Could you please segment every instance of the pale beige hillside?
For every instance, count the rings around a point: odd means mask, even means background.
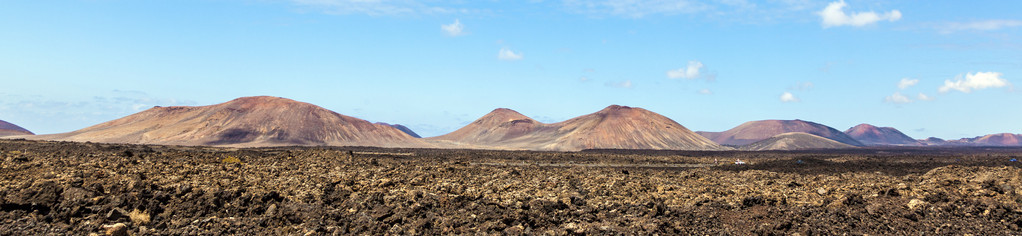
[[[824,149],[839,149],[854,148],[856,147],[812,134],[800,132],[791,132],[781,134],[753,143],[741,147],[742,150],[760,151],[769,150],[801,150]]]

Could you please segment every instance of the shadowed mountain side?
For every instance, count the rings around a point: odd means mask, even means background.
[[[30,131],[19,126],[2,120],[0,120],[0,136],[4,136],[25,135],[32,135],[35,134]]]
[[[415,138],[420,138],[422,137],[409,128],[400,124],[391,124],[383,122],[377,122],[376,124],[384,125],[392,127],[397,129]]]
[[[578,117],[558,123],[548,124],[541,123],[509,109],[497,109],[463,128],[449,134],[428,139],[439,141],[446,141],[508,149],[575,151],[586,149],[660,149],[683,150],[724,150],[728,149],[694,133],[671,119],[641,108],[612,105],[598,112]]]
[[[826,138],[846,144],[856,146],[862,146],[864,145],[842,132],[828,126],[812,122],[800,120],[761,120],[746,122],[736,127],[720,133],[712,140],[720,144],[729,145],[745,145],[769,138],[780,134],[792,132],[800,132],[807,133]]]
[[[742,150],[758,151],[773,150],[798,150],[821,149],[836,149],[855,148],[855,146],[842,143],[826,138],[811,134],[799,132],[791,132],[778,135],[753,143],[741,147]]]
[[[68,133],[48,135],[31,136],[30,139],[116,143],[178,145],[208,145],[242,147],[305,145],[403,147],[433,147],[391,126],[375,124],[360,119],[339,114],[311,104],[278,97],[259,96],[239,98],[228,102],[214,105],[191,107],[187,106],[157,107],[118,119]]]
[[[696,131],[696,133],[708,139],[713,140],[719,136],[722,132],[718,132],[700,131]]]
[[[915,146],[922,145],[922,143],[908,136],[896,129],[891,127],[879,127],[868,124],[860,124],[845,131],[844,133],[865,145],[876,146],[888,145],[901,146]]]

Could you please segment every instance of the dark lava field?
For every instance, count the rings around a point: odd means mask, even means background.
[[[323,147],[297,147],[244,149],[0,140],[0,235],[221,235],[454,234],[563,235],[584,234],[781,235],[942,234],[1022,235],[1022,173],[1015,159],[1022,157],[1022,149],[863,149],[838,151],[774,152],[716,152],[589,150],[580,152],[549,152]],[[735,165],[736,158],[747,164]]]

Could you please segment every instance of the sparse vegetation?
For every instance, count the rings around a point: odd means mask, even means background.
[[[241,164],[242,162],[239,158],[232,156],[228,156],[222,160],[223,163],[234,164]]]
[[[133,209],[129,214],[129,219],[136,225],[146,225],[150,223],[150,216],[148,212],[146,211],[142,211],[138,209]]]

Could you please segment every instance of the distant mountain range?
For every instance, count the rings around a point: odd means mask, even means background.
[[[669,118],[641,108],[613,105],[597,112],[552,124],[544,124],[512,110],[503,108],[497,109],[460,129],[448,134],[428,139],[433,140],[497,148],[541,150],[576,151],[586,149],[661,149],[684,150],[723,150],[727,149],[693,132]]]
[[[228,102],[214,105],[191,107],[184,106],[164,107],[156,107],[118,119],[68,133],[34,136],[33,139],[119,143],[180,145],[202,145],[244,147],[309,145],[404,147],[431,147],[426,143],[388,125],[374,124],[364,120],[339,114],[317,106],[284,98],[261,96],[239,98]]]
[[[500,108],[453,132],[436,137],[422,138],[412,130],[400,124],[375,123],[337,113],[311,104],[278,97],[259,96],[240,98],[216,105],[158,107],[68,133],[36,135],[16,125],[0,121],[0,136],[27,139],[115,143],[246,147],[283,146],[362,146],[428,148],[454,148],[577,151],[587,149],[738,150],[789,150],[854,148],[864,146],[1022,146],[1022,135],[1003,133],[949,141],[936,138],[915,140],[894,128],[861,124],[842,132],[828,126],[804,120],[769,120],[751,121],[722,132],[694,132],[667,117],[641,108],[612,105],[594,113],[555,123],[542,123],[510,109]]]

